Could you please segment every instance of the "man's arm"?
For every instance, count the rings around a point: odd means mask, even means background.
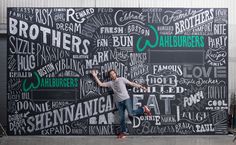
[[[145,91],[147,91],[147,88],[141,85],[134,82],[128,81],[130,80],[127,80],[127,84],[133,87],[140,88],[141,88]]]
[[[105,83],[101,82],[97,76],[98,72],[96,70],[92,70],[92,73],[91,73],[100,87],[110,87],[106,84],[108,83]]]

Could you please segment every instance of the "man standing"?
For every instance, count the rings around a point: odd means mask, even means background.
[[[150,116],[151,114],[151,113],[147,106],[141,107],[140,106],[137,110],[133,110],[132,107],[132,103],[126,87],[126,83],[127,84],[133,87],[140,88],[144,89],[146,91],[147,89],[141,85],[130,81],[123,77],[118,77],[116,71],[114,70],[110,70],[108,73],[108,74],[111,79],[111,81],[105,82],[101,82],[97,76],[98,73],[95,69],[94,71],[93,69],[92,74],[99,86],[104,87],[111,87],[114,93],[114,100],[118,109],[119,112],[120,122],[121,131],[117,137],[120,138],[124,138],[126,137],[126,133],[125,116],[125,109],[127,109],[128,113],[128,115],[132,117],[135,116],[139,116],[144,114],[144,113]]]

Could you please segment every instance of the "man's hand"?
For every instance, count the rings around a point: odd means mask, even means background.
[[[144,86],[140,87],[145,91],[143,92],[147,92],[149,90],[145,87]]]
[[[92,70],[91,74],[95,77],[98,75],[98,71],[96,70]]]
[[[91,73],[93,76],[95,80],[98,84],[99,86],[104,87],[109,87],[107,83],[105,83],[101,82],[99,78],[97,77],[98,73],[98,71],[94,69],[91,71]]]

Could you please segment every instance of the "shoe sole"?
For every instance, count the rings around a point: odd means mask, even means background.
[[[128,136],[121,136],[123,137],[118,137],[118,139],[124,139]]]

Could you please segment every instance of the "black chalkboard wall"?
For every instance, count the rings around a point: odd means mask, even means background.
[[[98,86],[90,73],[92,69],[97,69],[101,80],[108,81],[107,72],[111,69],[116,69],[118,75],[147,86],[148,92],[139,89],[128,87],[129,92],[133,102],[133,107],[137,108],[140,104],[149,106],[153,114],[150,118],[146,116],[136,117],[130,121],[127,117],[127,124],[130,134],[137,135],[167,135],[214,134],[227,134],[228,83],[228,10],[224,8],[8,8],[8,41],[7,66],[8,133],[12,135],[115,135],[119,129],[117,110],[113,102],[112,91]]]

